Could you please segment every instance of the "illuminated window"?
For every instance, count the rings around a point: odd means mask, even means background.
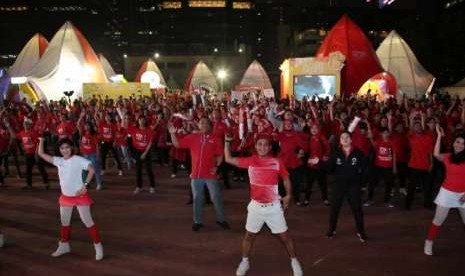
[[[226,7],[226,1],[214,0],[198,0],[194,1],[189,1],[189,7],[196,8],[222,8]]]
[[[165,9],[181,9],[182,7],[182,2],[178,1],[164,1],[166,2],[162,2],[162,8]]]
[[[250,2],[233,2],[233,9],[251,9],[252,7],[252,3]]]

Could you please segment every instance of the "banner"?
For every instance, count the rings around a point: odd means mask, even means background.
[[[243,97],[243,93],[245,92],[237,91],[231,91],[231,101],[235,100],[240,101],[241,101]]]
[[[113,99],[117,99],[121,96],[124,98],[144,96],[151,97],[151,92],[150,87],[148,83],[142,83],[131,82],[127,83],[83,83],[83,97],[85,101],[94,97],[97,97]]]
[[[263,95],[267,98],[274,98],[275,96],[274,89],[264,89],[263,91]]]

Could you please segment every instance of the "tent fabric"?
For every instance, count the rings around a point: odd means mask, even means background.
[[[83,96],[82,89],[84,83],[108,83],[106,76],[100,61],[87,40],[75,26],[70,22],[66,22],[58,31],[50,42],[45,52],[40,60],[31,72],[27,76],[30,83],[36,90],[41,99],[44,97],[48,100],[59,100],[64,96],[63,92],[71,90],[75,92],[71,98],[74,99]]]
[[[109,62],[105,57],[103,54],[99,54],[99,59],[105,73],[107,79],[111,79],[109,78],[116,75],[114,70],[110,63]]]
[[[44,53],[48,45],[48,41],[40,34],[35,34],[27,43],[23,48],[17,57],[13,65],[9,68],[8,73],[10,77],[19,77],[24,76],[31,71],[38,62]]]
[[[364,84],[360,89],[358,93],[359,96],[368,94],[367,93],[369,89],[371,95],[378,94],[378,100],[385,100],[386,96],[391,97],[395,97],[397,93],[398,89],[397,83],[394,76],[387,72],[382,72],[384,73],[379,73],[374,76],[364,83]]]
[[[340,51],[346,58],[345,65],[341,72],[341,92],[350,95],[356,93],[363,84],[372,76],[383,71],[377,56],[370,42],[359,27],[345,14],[335,25],[330,31],[317,52],[316,58],[326,57],[333,52]]]
[[[247,86],[260,89],[271,89],[272,87],[270,80],[266,72],[262,66],[258,61],[254,60],[249,66],[244,75],[240,83],[240,86]]]
[[[193,91],[199,87],[207,87],[214,91],[218,91],[218,84],[214,75],[209,68],[203,61],[199,61],[191,70],[189,73],[184,86],[184,91]]]
[[[402,37],[393,30],[385,39],[378,48],[376,52],[385,71],[389,72],[394,75],[398,84],[399,88],[406,96],[411,97],[423,96],[427,90],[434,78],[419,62],[411,49]]]
[[[158,66],[157,65],[152,59],[149,59],[145,62],[144,62],[138,71],[136,75],[135,81],[138,82],[140,82],[143,74],[144,73],[148,71],[152,71],[156,73],[160,78],[160,84],[166,87],[166,83],[162,73]]]
[[[170,74],[168,78],[167,85],[168,88],[173,89],[180,89],[180,87],[174,78],[172,74]]]

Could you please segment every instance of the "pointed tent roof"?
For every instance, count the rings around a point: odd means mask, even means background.
[[[401,91],[405,94],[410,97],[420,96],[424,95],[434,78],[419,62],[411,49],[398,33],[393,30],[385,39],[378,48],[376,52],[385,71],[387,71],[394,75]]]
[[[215,91],[218,91],[218,84],[214,75],[209,68],[203,61],[199,61],[191,70],[189,73],[184,86],[184,91],[191,91],[197,87],[202,86],[206,86],[210,88]]]
[[[82,97],[82,83],[107,83],[104,70],[97,56],[87,40],[77,28],[72,23],[68,21],[61,27],[50,42],[40,61],[28,75],[28,79],[41,98],[44,97],[49,100],[56,100],[60,99],[64,96],[63,91],[74,91],[72,98]]]
[[[317,52],[316,57],[327,57],[330,53],[338,51],[342,53],[346,58],[345,65],[341,72],[341,91],[350,94],[356,93],[363,84],[371,77],[378,73],[382,72],[382,68],[370,42],[359,27],[345,14],[335,25],[328,34]]]
[[[180,87],[174,78],[172,74],[170,74],[168,78],[167,85],[168,88],[173,89],[179,89]]]
[[[454,85],[452,86],[457,87],[465,87],[465,78],[463,79]]]
[[[254,60],[249,66],[244,75],[240,83],[241,86],[247,86],[254,87],[262,89],[271,89],[272,87],[270,80],[266,72],[262,66],[258,61]]]
[[[40,34],[35,34],[27,43],[21,51],[17,57],[14,63],[7,72],[12,77],[17,77],[24,76],[31,71],[38,62],[44,53],[48,45],[48,41]]]
[[[109,62],[105,57],[103,54],[99,54],[99,60],[102,66],[104,71],[107,78],[108,79],[116,74],[113,68]]]
[[[138,71],[135,80],[136,82],[140,82],[143,74],[144,73],[148,71],[152,71],[156,73],[160,78],[160,84],[164,86],[166,86],[166,83],[162,73],[157,65],[152,59],[149,59],[145,62],[144,62]]]

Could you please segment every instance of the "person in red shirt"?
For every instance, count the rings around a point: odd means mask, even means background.
[[[307,167],[306,174],[307,185],[305,193],[305,199],[303,203],[304,207],[305,206],[309,205],[310,198],[312,193],[313,184],[316,180],[318,182],[321,192],[321,196],[323,201],[326,206],[330,205],[328,198],[327,181],[327,176],[325,170],[316,165],[312,165],[307,163]],[[308,147],[308,153],[309,159],[318,158],[321,160],[326,161],[328,160],[330,152],[330,147],[328,139],[323,135],[321,134],[319,125],[313,124],[310,128],[310,133],[311,135]]]
[[[391,208],[395,206],[391,201],[391,192],[393,185],[394,176],[396,173],[396,161],[395,146],[390,137],[390,133],[388,128],[383,127],[379,128],[380,137],[376,138],[373,137],[369,127],[369,136],[373,146],[374,152],[374,165],[371,174],[371,180],[368,187],[368,197],[363,206],[370,206],[374,204],[373,198],[374,194],[374,191],[380,180],[383,180],[385,187],[384,202],[386,206]]]
[[[176,128],[170,124],[169,130],[171,137],[171,141],[176,148],[185,148],[190,150],[192,162],[191,181],[193,200],[194,222],[192,228],[193,231],[198,231],[203,227],[202,220],[202,211],[204,200],[204,192],[205,186],[207,186],[214,204],[217,220],[217,224],[224,229],[230,229],[229,225],[225,220],[223,204],[220,191],[217,180],[217,170],[223,159],[223,147],[221,142],[212,132],[213,125],[207,117],[202,117],[199,122],[199,133],[192,133],[178,139],[176,135]]]
[[[428,134],[425,134],[422,128],[421,122],[417,121],[412,122],[411,132],[408,137],[411,151],[410,157],[408,165],[410,172],[410,181],[408,182],[407,195],[405,205],[406,210],[410,210],[414,199],[415,191],[417,183],[423,187],[424,200],[424,207],[430,209],[433,207],[432,184],[430,173],[432,166],[432,162],[433,142],[431,138]]]
[[[101,152],[102,168],[102,172],[101,170],[102,175],[105,174],[106,166],[106,158],[110,150],[116,162],[119,176],[123,175],[121,163],[118,154],[117,150],[114,144],[115,133],[117,128],[116,124],[112,120],[111,114],[106,114],[104,121],[100,122],[98,126],[98,130],[99,136],[102,142],[100,148]]]
[[[301,184],[303,179],[305,167],[303,165],[302,158],[304,155],[304,145],[303,141],[298,133],[294,131],[292,121],[286,119],[283,123],[283,131],[278,134],[278,138],[280,150],[278,156],[278,157],[282,159],[286,168],[289,172],[291,182],[292,186],[294,200],[297,206],[303,205],[300,200]],[[281,185],[281,194],[284,195],[283,187]]]
[[[117,125],[117,128],[115,132],[114,146],[120,151],[121,155],[124,159],[124,162],[126,162],[128,171],[132,169],[131,168],[133,164],[133,160],[132,156],[130,156],[128,149],[128,132],[126,128],[125,129],[121,120]],[[123,115],[126,116],[128,115]]]
[[[292,189],[289,174],[283,161],[279,158],[271,157],[271,136],[264,134],[259,134],[255,142],[256,154],[250,157],[241,158],[231,157],[230,145],[231,137],[228,136],[225,143],[224,151],[225,161],[234,166],[237,166],[248,170],[250,182],[250,196],[251,200],[247,208],[248,212],[246,226],[245,225],[246,232],[242,242],[242,259],[236,271],[236,275],[241,276],[245,275],[250,268],[249,257],[254,241],[264,224],[268,226],[273,234],[277,235],[285,246],[288,254],[291,259],[291,265],[294,276],[302,276],[303,272],[300,264],[297,258],[293,241],[289,234],[287,224],[284,215],[284,211],[288,209],[291,199]],[[286,190],[286,196],[282,198],[282,204],[278,189],[278,177],[283,179],[284,186]]]
[[[150,193],[155,193],[155,185],[154,176],[152,168],[152,163],[151,150],[153,139],[153,130],[147,127],[146,122],[146,117],[140,116],[137,121],[138,123],[138,127],[130,127],[127,132],[131,135],[132,149],[132,153],[136,163],[136,178],[137,186],[135,190],[134,189],[134,194],[139,194],[142,190],[142,168],[144,162],[145,164],[145,168],[150,184]],[[124,123],[127,125],[127,122]]]
[[[397,178],[399,183],[400,193],[407,195],[406,188],[407,179],[408,171],[408,164],[410,151],[409,142],[407,134],[404,130],[405,128],[402,122],[395,123],[394,131],[391,135],[392,140],[395,146],[394,147],[396,156],[396,160]]]
[[[37,164],[38,169],[41,175],[43,182],[47,191],[50,189],[50,183],[49,185],[48,175],[44,167],[44,164],[42,160],[38,158],[37,153],[37,147],[39,140],[39,135],[33,130],[32,125],[32,121],[26,119],[23,124],[25,129],[15,134],[13,130],[9,125],[8,128],[12,137],[16,137],[19,140],[22,147],[25,155],[26,167],[26,185],[23,189],[32,189],[32,170],[34,165]]]
[[[97,186],[96,189],[98,190],[102,189],[102,178],[100,170],[101,166],[100,164],[99,147],[99,138],[94,126],[91,122],[88,121],[83,123],[83,127],[82,128],[81,123],[85,116],[87,112],[82,112],[78,120],[77,125],[80,136],[79,147],[81,155],[85,158],[91,161],[93,167],[95,172],[95,181]]]
[[[435,200],[437,206],[433,220],[428,232],[424,247],[424,253],[427,255],[433,255],[433,242],[439,232],[440,227],[446,219],[451,208],[457,208],[460,214],[463,223],[465,224],[465,183],[463,180],[465,173],[465,136],[463,135],[457,136],[454,140],[452,147],[453,149],[451,153],[440,154],[441,139],[444,135],[444,131],[438,125],[436,130],[438,135],[434,149],[434,156],[440,161],[444,163],[446,170],[446,174],[438,195]]]

